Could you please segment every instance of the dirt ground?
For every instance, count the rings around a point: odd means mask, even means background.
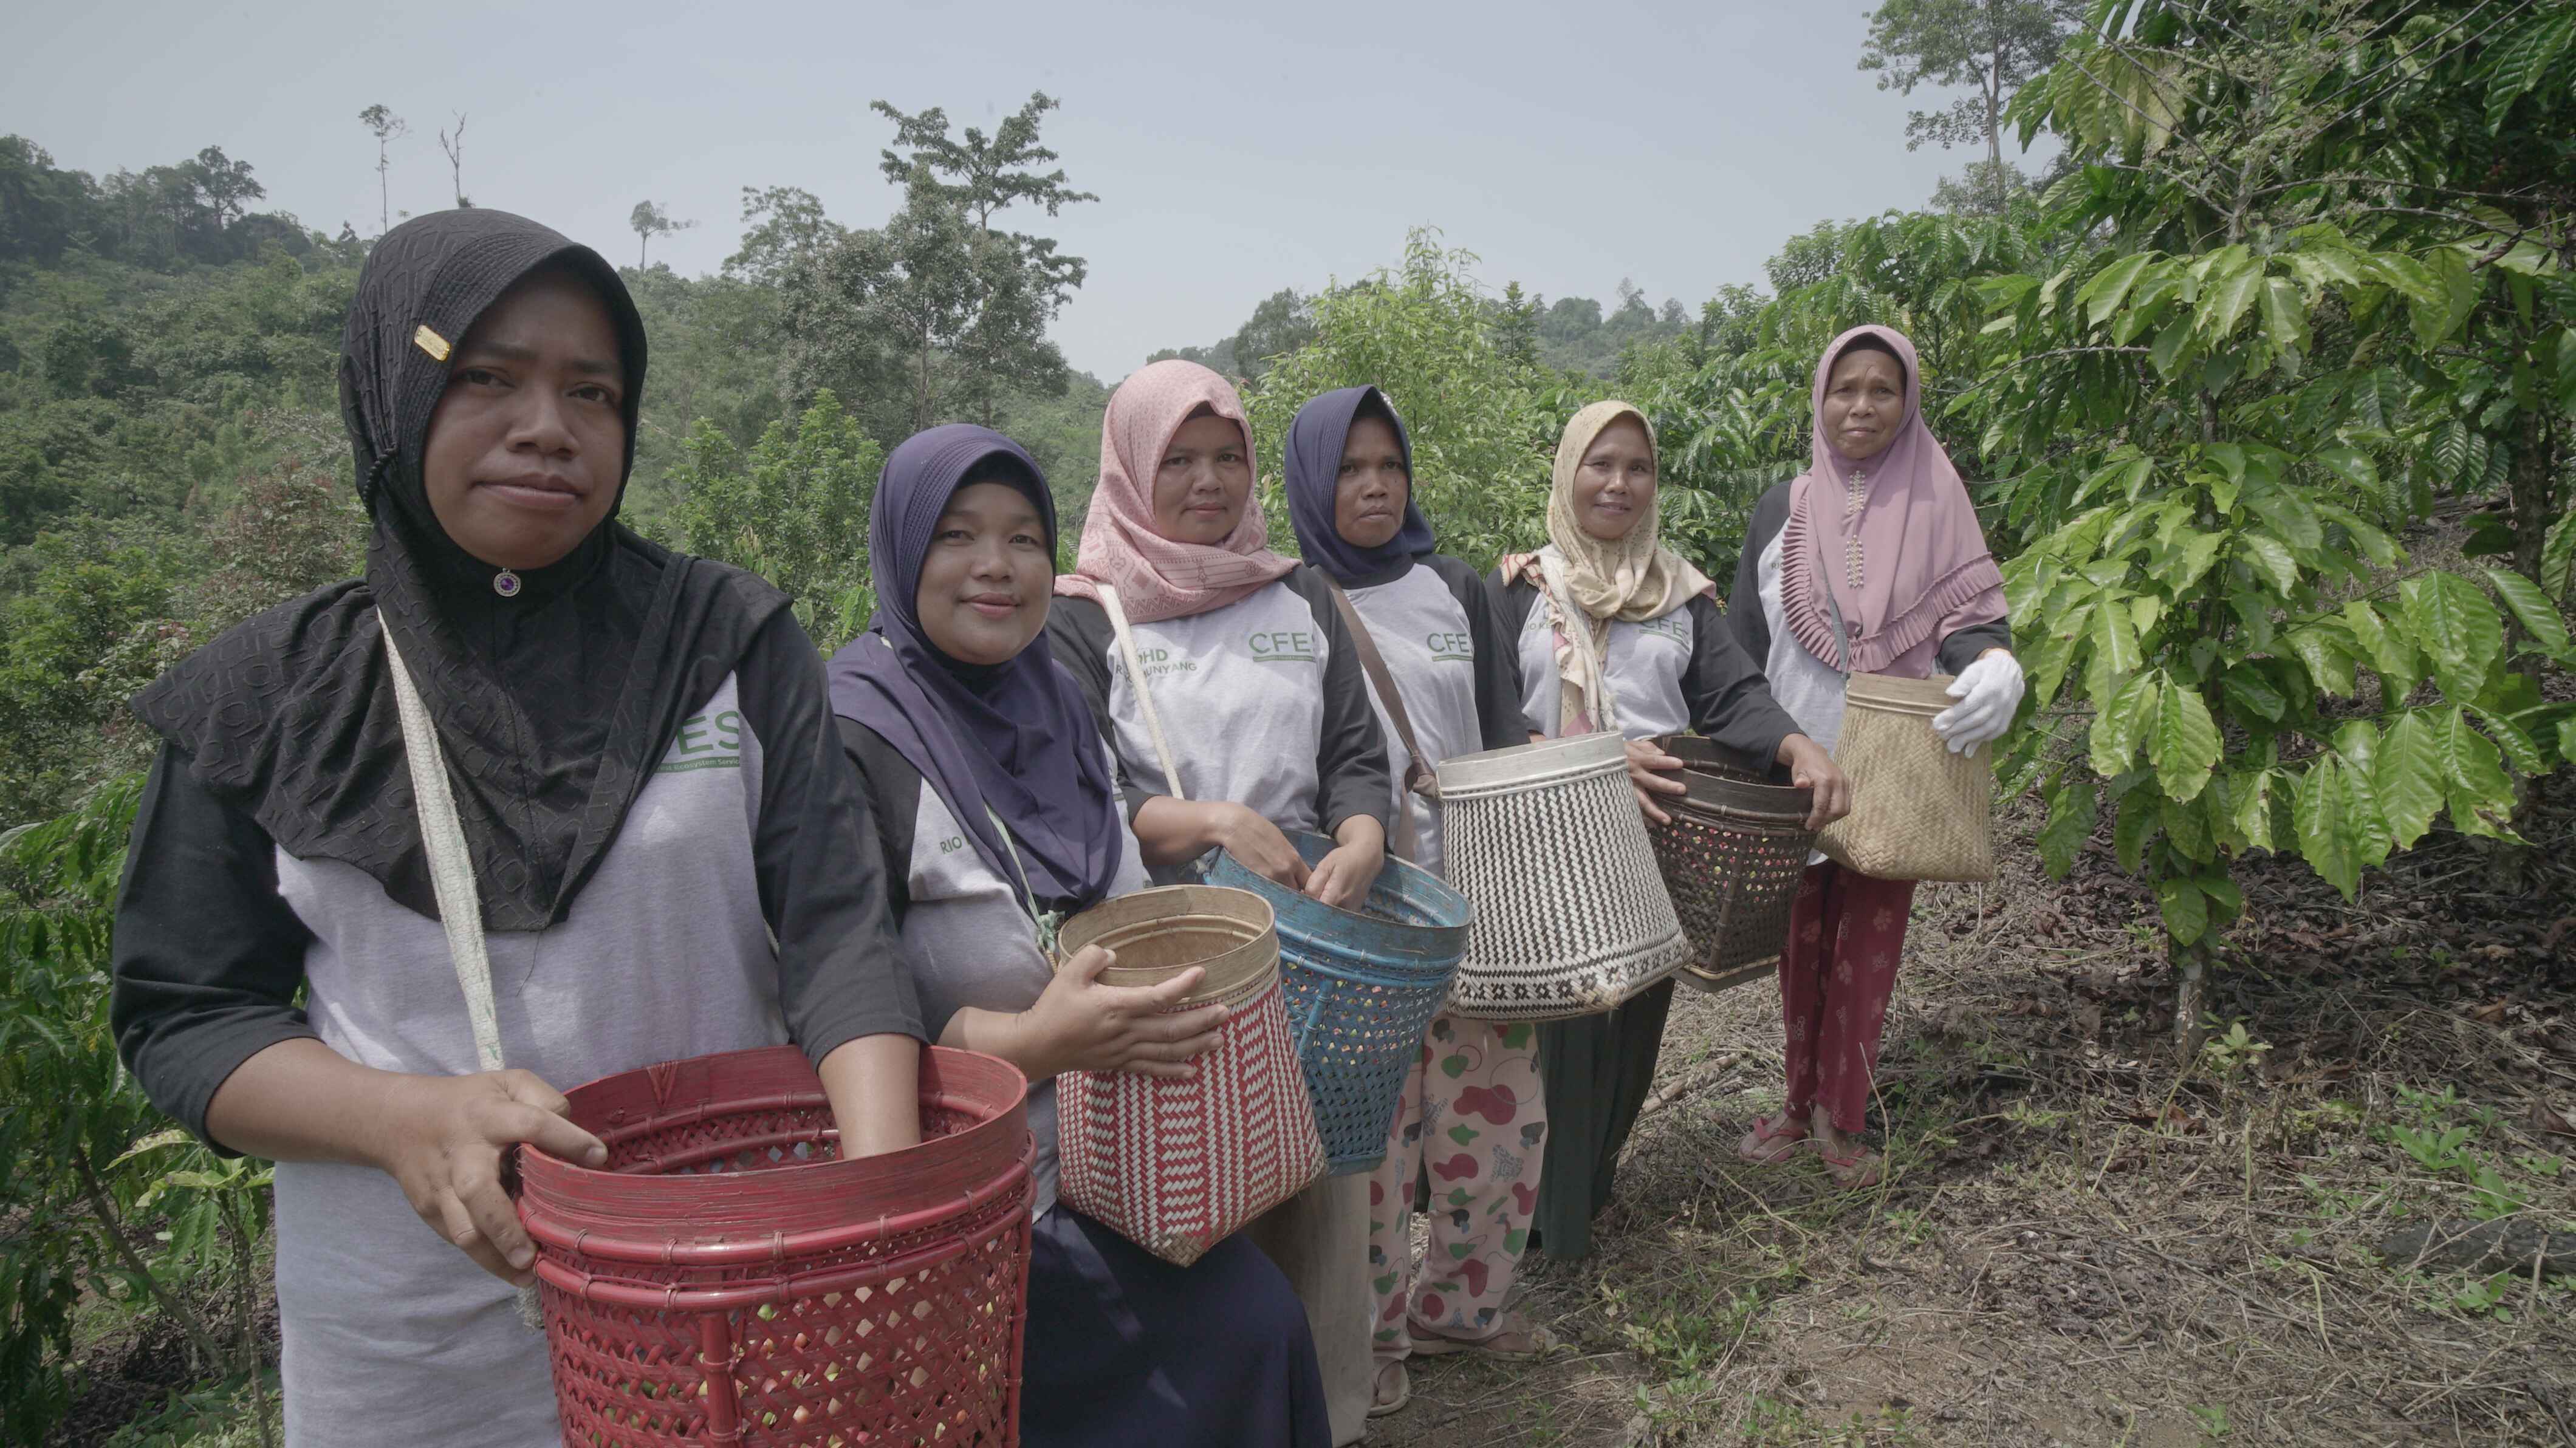
[[[1732,1153],[1749,1119],[1779,1105],[1778,1000],[1767,986],[1677,1000],[1657,1080],[1595,1257],[1566,1263],[1533,1254],[1518,1303],[1567,1342],[1561,1355],[1537,1366],[1416,1360],[1411,1405],[1374,1426],[1387,1445],[1897,1444],[1901,1445],[2576,1443],[2576,1279],[2522,1270],[2419,1272],[2383,1264],[2376,1250],[2391,1231],[2423,1221],[2504,1216],[2557,1232],[2576,1230],[2576,1018],[2576,781],[2562,780],[2525,820],[2539,848],[2522,882],[2504,888],[2482,843],[2445,835],[2400,858],[2349,904],[2302,870],[2259,864],[2243,872],[2249,899],[2210,992],[2217,1044],[2179,1072],[2153,903],[2097,842],[2066,883],[2047,881],[2027,848],[2007,849],[1996,885],[1923,888],[1887,1033],[1875,1113],[1892,1169],[1880,1188],[1839,1193],[1812,1159],[1757,1169]]]

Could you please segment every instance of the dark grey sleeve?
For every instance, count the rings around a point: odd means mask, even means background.
[[[1937,647],[1936,653],[1942,672],[1956,675],[1988,648],[2012,649],[2014,645],[2008,618],[1964,627],[1943,637]]]
[[[229,1075],[252,1056],[284,1040],[319,1037],[296,1002],[311,934],[278,892],[273,841],[250,816],[218,800],[191,777],[188,757],[165,743],[150,769],[133,826],[113,924],[111,1023],[122,1059],[153,1103],[220,1154],[236,1154],[205,1136],[208,1104]]]
[[[875,730],[850,718],[836,716],[834,722],[843,748],[859,775],[884,864],[889,911],[899,929],[909,904],[908,889],[913,838],[917,823],[922,780],[918,771]]]
[[[1341,619],[1323,574],[1302,564],[1283,581],[1306,600],[1328,647],[1323,686],[1323,714],[1317,753],[1318,785],[1317,813],[1324,834],[1332,835],[1350,818],[1364,814],[1387,826],[1392,813],[1393,787],[1388,754],[1368,691],[1369,685],[1355,645]]]
[[[1434,555],[1426,561],[1444,581],[1464,612],[1476,657],[1475,698],[1483,748],[1493,749],[1526,744],[1533,729],[1523,709],[1523,684],[1519,669],[1518,629],[1506,630],[1491,592],[1467,564],[1446,555]]]
[[[1788,512],[1789,483],[1774,486],[1758,500],[1750,514],[1735,573],[1726,616],[1736,642],[1748,658],[1760,665],[1768,660],[1771,644],[1767,615],[1759,594],[1759,559],[1784,526]]]
[[[1118,734],[1110,709],[1111,675],[1110,655],[1115,647],[1115,632],[1104,607],[1094,600],[1058,596],[1052,600],[1046,630],[1053,656],[1075,679],[1090,706],[1100,738],[1109,742],[1107,750],[1131,827],[1144,802],[1153,796],[1132,782],[1114,744]]]
[[[1538,589],[1524,580],[1505,580],[1499,568],[1484,579],[1486,589],[1508,637],[1517,640],[1526,629],[1529,613],[1538,603]]]
[[[822,661],[791,614],[783,610],[762,629],[735,669],[740,708],[762,751],[761,807],[752,846],[761,909],[776,940],[781,1004],[790,1035],[815,1064],[848,1040],[882,1033],[924,1038],[916,992],[902,965],[888,898],[882,849],[860,781],[835,728]]]
[[[1682,675],[1681,688],[1694,731],[1767,765],[1775,759],[1781,740],[1798,730],[1793,719],[1772,699],[1763,672],[1738,643],[1712,598],[1695,595],[1687,605],[1693,627],[1693,654]]]

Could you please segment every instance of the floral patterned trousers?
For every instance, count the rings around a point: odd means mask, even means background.
[[[1385,1161],[1370,1177],[1369,1263],[1376,1308],[1372,1347],[1381,1362],[1410,1355],[1412,1326],[1469,1342],[1503,1330],[1502,1306],[1525,1248],[1536,1202],[1546,1129],[1546,1108],[1537,1062],[1535,1025],[1460,1019],[1436,1016],[1406,1078]],[[1431,1221],[1428,1250],[1417,1273],[1412,1264],[1409,1221],[1419,1172],[1428,1178]]]
[[[1901,953],[1915,882],[1877,879],[1828,861],[1807,868],[1793,907],[1779,975],[1784,1011],[1786,1073],[1785,1118],[1803,1122],[1814,1104],[1824,1104],[1836,1128],[1848,1133],[1863,1130],[1886,1014]]]

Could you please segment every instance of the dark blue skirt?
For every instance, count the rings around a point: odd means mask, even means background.
[[[1316,1355],[1303,1309],[1279,1269],[1243,1235],[1229,1236],[1187,1269],[1158,1259],[1097,1222],[1059,1203],[1034,1224],[1021,1412],[1022,1441],[1029,1448],[1331,1448],[1331,1434]]]

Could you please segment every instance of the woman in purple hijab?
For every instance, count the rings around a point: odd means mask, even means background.
[[[1186,1269],[1161,1261],[1058,1200],[1055,1075],[1073,1069],[1179,1076],[1216,1042],[1224,1007],[1165,1013],[1200,982],[1195,968],[1151,990],[1101,984],[1110,955],[1094,946],[1055,966],[1054,931],[1064,916],[1148,883],[1105,747],[1080,688],[1054,659],[1045,632],[1054,578],[1056,517],[1044,476],[1023,448],[991,429],[950,424],[912,436],[889,456],[872,508],[869,551],[880,603],[869,630],[832,657],[829,681],[842,744],[862,771],[884,855],[903,950],[932,1040],[1013,1061],[1029,1078],[1037,1183],[1021,1412],[1022,1441],[1036,1448],[1146,1444],[1319,1448],[1329,1440],[1321,1383],[1303,1309],[1278,1270],[1246,1237],[1231,1236]]]
[[[1729,616],[1743,649],[1762,664],[1773,696],[1806,734],[1831,748],[1838,738],[1848,674],[1956,675],[1947,692],[1960,702],[1935,718],[1932,725],[1953,752],[1972,750],[2001,735],[2023,696],[2022,670],[2013,656],[2001,578],[1962,482],[1921,414],[1921,369],[1912,343],[1893,329],[1863,325],[1834,340],[1815,368],[1811,469],[1757,502],[1739,561]],[[1781,966],[1787,1080],[1782,1113],[1755,1121],[1738,1150],[1747,1162],[1779,1163],[1812,1144],[1838,1182],[1852,1188],[1876,1183],[1882,1162],[1859,1141],[1915,883],[1867,877],[1816,855],[1795,901]]]

